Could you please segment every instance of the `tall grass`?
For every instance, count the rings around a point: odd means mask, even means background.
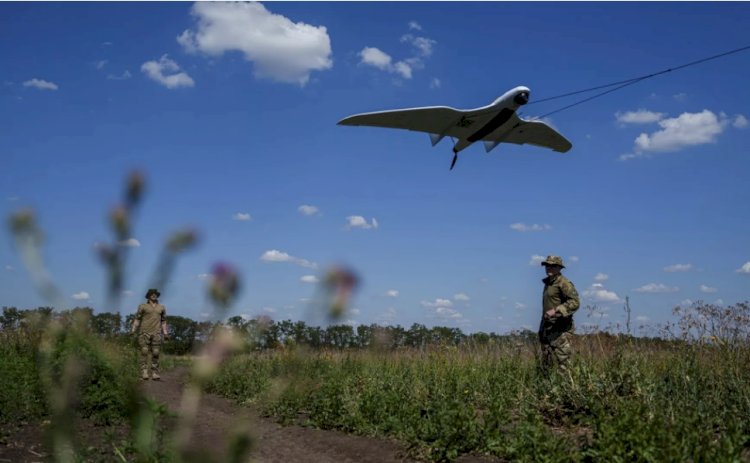
[[[450,461],[468,452],[483,453],[515,461],[734,461],[750,459],[750,353],[747,348],[736,349],[679,343],[645,344],[631,340],[606,338],[606,345],[592,336],[578,346],[581,353],[568,373],[546,375],[539,374],[531,345],[521,349],[503,346],[468,349],[449,348],[382,353],[364,352],[310,352],[296,350],[273,354],[241,355],[230,360],[208,388],[243,402],[257,402],[267,414],[286,422],[298,422],[326,429],[338,429],[364,435],[396,437],[409,445],[412,455],[434,461]]]

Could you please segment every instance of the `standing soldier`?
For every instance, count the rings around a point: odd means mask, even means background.
[[[132,326],[131,333],[139,332],[138,337],[138,341],[141,351],[141,360],[142,380],[149,380],[149,369],[153,380],[160,380],[159,371],[159,357],[162,340],[168,337],[165,307],[159,303],[158,299],[160,296],[159,290],[151,288],[147,291],[146,296],[147,302],[138,306],[137,312]]]
[[[563,370],[567,369],[568,364],[573,352],[571,342],[573,336],[574,326],[572,315],[580,306],[579,296],[572,282],[560,273],[565,267],[560,256],[549,256],[541,264],[545,269],[547,277],[542,280],[544,284],[543,297],[543,316],[540,324],[539,335],[541,346],[541,361],[544,371],[548,371],[555,362]]]

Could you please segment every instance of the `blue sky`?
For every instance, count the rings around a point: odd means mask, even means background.
[[[547,118],[574,146],[564,155],[540,148],[502,144],[487,156],[479,144],[464,151],[452,172],[450,140],[431,148],[427,134],[335,124],[354,113],[422,106],[480,107],[519,84],[531,88],[531,102],[521,114],[536,117],[576,101],[577,97],[536,104],[535,100],[655,72],[749,44],[750,6],[746,3],[334,3],[197,4],[193,3],[0,3],[0,86],[0,211],[5,217],[27,206],[33,210],[45,232],[44,258],[69,307],[82,304],[107,311],[105,278],[93,246],[113,239],[105,216],[119,202],[125,177],[133,168],[144,171],[149,186],[129,246],[127,289],[117,309],[132,313],[148,286],[158,254],[170,233],[187,225],[200,231],[200,246],[182,256],[162,299],[170,313],[202,320],[209,312],[205,276],[216,261],[232,263],[242,275],[243,290],[231,314],[301,320],[316,292],[315,280],[331,265],[344,264],[356,270],[362,280],[345,322],[457,326],[466,331],[507,331],[537,326],[541,311],[541,256],[561,254],[585,304],[598,307],[593,316],[583,309],[575,316],[579,326],[623,324],[623,300],[629,296],[635,326],[668,322],[673,306],[699,300],[728,304],[747,300],[750,284],[749,155],[750,51],[659,76]],[[6,228],[0,252],[0,305],[27,308],[47,304],[35,290]]]

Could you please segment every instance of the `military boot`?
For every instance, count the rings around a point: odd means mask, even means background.
[[[161,379],[158,373],[154,371],[152,374],[151,379],[157,381],[159,381]]]
[[[142,369],[142,380],[149,380],[148,370],[144,369],[143,371]]]

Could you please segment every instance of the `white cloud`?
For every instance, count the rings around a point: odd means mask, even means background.
[[[590,287],[583,291],[583,296],[588,299],[594,302],[605,303],[609,303],[618,302],[621,300],[618,295],[614,292],[606,289],[601,283],[595,283]]]
[[[468,301],[471,299],[470,298],[467,294],[463,293],[458,293],[454,295],[453,299],[456,301]]]
[[[748,274],[750,274],[750,261],[749,261],[744,264],[740,268],[736,270],[737,273]]]
[[[264,312],[273,314],[277,312],[277,309],[272,307],[263,307],[261,310]]]
[[[410,21],[408,25],[409,25],[409,29],[417,30],[421,31],[422,29],[421,25],[415,21]]]
[[[72,295],[73,299],[82,301],[91,299],[90,298],[90,294],[88,292],[82,291],[80,292]]]
[[[748,127],[748,120],[745,116],[741,115],[737,115],[732,123],[733,127],[741,129]]]
[[[441,83],[440,79],[436,78],[432,78],[430,82],[429,87],[431,89],[437,89],[441,87]]]
[[[674,99],[679,102],[683,102],[687,100],[688,95],[685,93],[679,93],[672,96],[673,98]]]
[[[662,129],[651,134],[642,133],[635,139],[635,147],[636,153],[643,152],[665,152],[676,151],[682,148],[716,142],[717,135],[721,134],[726,124],[725,120],[721,120],[716,114],[706,109],[698,113],[684,113],[675,118],[663,119],[658,122]]]
[[[148,61],[142,64],[141,69],[148,77],[170,89],[174,89],[182,87],[194,87],[194,80],[185,72],[180,72],[180,67],[176,62],[168,58],[168,54],[164,54],[158,61]]]
[[[233,220],[238,221],[249,221],[253,219],[249,213],[241,212],[236,212],[232,217]]]
[[[630,111],[623,113],[617,112],[615,115],[617,122],[621,124],[642,124],[658,122],[664,117],[664,113],[649,111],[644,109],[640,109],[636,111]]]
[[[300,278],[300,282],[307,283],[318,283],[319,279],[314,275],[305,275]]]
[[[646,293],[667,293],[676,292],[680,289],[676,287],[670,287],[660,283],[659,284],[655,283],[650,283],[638,288],[634,290],[637,292]]]
[[[399,291],[394,289],[391,289],[386,292],[386,296],[395,298],[399,296]]]
[[[602,273],[597,273],[594,278],[594,280],[599,282],[603,281],[607,281],[609,278],[610,277],[606,274]]]
[[[689,264],[676,264],[665,267],[664,266],[664,271],[672,273],[677,272],[686,272],[691,270],[692,268],[692,264],[688,263]]]
[[[292,263],[308,268],[317,268],[317,264],[313,262],[293,256],[292,256],[285,252],[279,251],[274,249],[266,251],[263,255],[261,255],[260,259],[266,262],[285,262]]]
[[[348,312],[352,315],[359,315],[361,312],[361,310],[357,308],[350,308]]]
[[[425,37],[421,37],[410,34],[407,34],[401,37],[401,42],[408,43],[412,45],[416,50],[418,55],[422,57],[429,57],[433,52],[433,47],[436,43],[436,41]],[[417,67],[421,67],[421,62],[416,58],[412,58],[406,61]]]
[[[570,261],[568,262],[572,262],[574,263],[579,261],[581,259],[577,256],[569,256],[568,260]]]
[[[97,70],[101,70],[107,64],[108,60],[101,60],[97,62],[96,61],[95,66]]]
[[[22,86],[27,87],[32,87],[41,90],[58,90],[58,85],[52,82],[51,82],[36,78],[34,78],[23,82]]]
[[[635,320],[641,322],[645,322],[650,321],[650,318],[648,316],[640,315],[638,316],[636,316]]]
[[[129,238],[129,239],[119,242],[119,245],[125,247],[140,247],[141,245],[140,241],[134,238]]]
[[[453,307],[453,302],[449,299],[438,298],[433,301],[421,301],[420,303],[423,307],[428,308],[440,308],[438,307],[448,308]]]
[[[527,307],[527,305],[523,303],[519,302],[516,302],[515,305],[514,305],[517,310],[525,310]]]
[[[717,288],[708,286],[703,284],[701,284],[699,288],[701,292],[706,293],[715,293],[718,291]]]
[[[284,16],[271,13],[260,3],[195,2],[190,12],[197,20],[197,28],[185,30],[177,39],[187,52],[199,51],[211,56],[219,56],[226,52],[240,51],[248,61],[252,62],[254,75],[258,78],[268,78],[280,82],[304,85],[309,81],[311,72],[329,69],[333,66],[330,37],[325,26],[314,26],[300,22],[294,22]]]
[[[387,309],[377,318],[381,322],[391,322],[396,319],[397,314],[397,310],[391,307]]]
[[[688,298],[683,300],[677,305],[684,307],[690,306],[693,304],[693,300],[692,300]]]
[[[529,225],[522,223],[514,223],[509,226],[510,229],[521,232],[537,231],[550,230],[551,226],[547,224],[540,225],[538,224],[533,224]]]
[[[369,224],[363,216],[349,216],[346,218],[347,222],[346,229],[358,228],[367,229],[375,229],[378,227],[378,223],[374,217]]]
[[[318,207],[311,205],[303,205],[305,204],[298,206],[298,211],[304,215],[309,216],[316,215],[319,211]]]
[[[361,63],[375,67],[382,70],[388,70],[391,66],[392,59],[391,56],[377,48],[373,47],[364,47],[359,53]]]
[[[452,319],[454,320],[463,318],[463,315],[458,311],[452,308],[446,307],[437,307],[433,309],[433,313],[437,318],[444,319]]]
[[[412,48],[412,56],[395,62],[389,54],[379,48],[367,46],[362,49],[358,54],[360,60],[360,64],[371,66],[386,72],[398,74],[405,79],[411,79],[414,71],[425,68],[424,60],[432,55],[436,41],[426,37],[418,36],[409,33],[402,36],[400,42],[410,44]],[[439,80],[433,79],[430,84],[431,89],[440,86]],[[421,30],[417,27],[412,27],[414,23],[410,23],[410,28],[414,30]]]
[[[123,290],[121,294],[122,294],[123,297],[130,297],[135,293],[131,290]]]
[[[199,280],[206,281],[210,279],[211,278],[211,274],[206,273],[202,273],[197,276],[197,277]]]
[[[126,80],[131,78],[132,74],[127,70],[125,70],[122,74],[118,75],[113,74],[109,74],[107,75],[107,79],[112,80]]]
[[[534,265],[539,266],[546,258],[545,256],[537,255],[532,255],[530,261],[529,260],[529,265],[534,266]]]

